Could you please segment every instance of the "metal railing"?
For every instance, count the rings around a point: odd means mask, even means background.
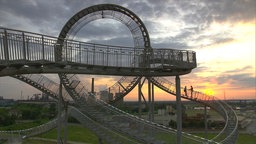
[[[58,99],[59,91],[59,84],[51,80],[45,76],[44,75],[36,74],[25,74],[23,75],[14,75],[10,77],[12,77],[20,80],[27,83],[40,90],[50,95],[53,99],[57,100]],[[63,100],[67,100],[71,98],[70,97],[67,92],[63,87],[62,92],[63,90],[62,94]]]
[[[0,132],[0,138],[4,139],[8,139],[14,137],[21,137],[19,138],[23,139],[34,136],[40,134],[44,133],[56,127],[57,127],[57,119],[54,119],[44,124],[34,127],[26,129],[20,130],[1,131]]]
[[[65,40],[64,45],[59,45],[57,42],[58,38],[34,33],[4,28],[0,28],[0,64],[13,64],[20,63],[18,64],[38,63],[42,63],[59,62],[73,64],[71,63],[80,64],[98,66],[112,67],[135,68],[160,68],[173,67],[180,68],[191,69],[196,67],[196,56],[194,51],[190,51],[171,49],[151,49],[138,48],[121,46],[114,46],[89,43],[71,40]],[[62,51],[58,53],[57,49],[61,49]],[[61,56],[61,60],[55,61]]]

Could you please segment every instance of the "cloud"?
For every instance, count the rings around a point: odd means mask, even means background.
[[[114,3],[122,5],[133,11],[135,13],[143,20],[150,34],[152,45],[161,46],[161,41],[163,47],[168,45],[180,48],[181,47],[197,47],[203,44],[197,42],[204,39],[211,39],[212,44],[217,43],[224,42],[228,40],[232,40],[232,37],[228,36],[220,38],[218,33],[216,36],[201,34],[207,30],[213,21],[235,21],[243,20],[241,21],[251,20],[255,17],[254,8],[255,0],[239,0],[235,1],[231,0],[209,1],[169,1],[161,0],[156,2],[152,0],[144,1],[131,1],[113,0],[109,3]],[[106,3],[102,0],[86,2],[79,0],[74,1],[62,0],[50,1],[30,0],[17,2],[13,0],[2,0],[0,3],[0,15],[1,25],[12,28],[22,29],[57,36],[63,26],[69,18],[80,10],[95,4]],[[104,34],[110,33],[110,31],[118,37],[120,36],[108,26],[101,25],[97,27],[92,25],[88,31],[87,36],[92,39],[96,34],[101,32],[101,36],[104,37]],[[169,20],[171,24],[161,25],[160,21],[155,21],[159,18]],[[122,33],[123,28],[115,29]],[[112,41],[117,40],[114,36]],[[17,24],[17,20],[21,22]]]
[[[250,22],[255,20],[255,10],[256,0],[207,0],[203,1],[195,0],[186,0],[182,1],[172,0],[143,0],[145,1],[137,0],[128,1],[124,0],[111,0],[107,3],[114,3],[125,7],[134,12],[137,16],[141,18],[147,28],[150,35],[152,48],[168,48],[189,49],[198,50],[207,46],[231,43],[237,39],[232,32],[233,25],[237,22]],[[81,0],[30,0],[0,0],[0,26],[16,29],[41,33],[48,35],[57,36],[68,19],[79,11],[87,7],[97,4],[106,3],[104,0],[87,1]],[[78,33],[77,37],[86,41],[107,44],[130,46],[134,44],[129,31],[122,23],[107,21],[102,21],[98,20],[87,25]],[[190,75],[183,77],[188,78],[196,79],[201,82],[208,81],[219,84],[228,83],[238,87],[253,87],[255,79],[248,71],[250,66],[239,69],[232,69],[224,71],[229,75],[217,76],[219,75],[206,77],[197,75],[204,72],[215,73],[219,69],[212,69],[207,65],[208,61],[203,61],[198,64],[198,68],[194,69]],[[221,27],[223,23],[229,23],[228,29],[221,28],[217,29],[212,24],[219,23]],[[6,86],[2,83],[1,88],[1,92],[5,90]],[[5,77],[1,82],[8,81]],[[57,76],[50,76],[53,80]],[[11,81],[14,86],[16,82]],[[19,86],[24,85],[19,82]],[[211,55],[205,55],[206,58]]]
[[[208,0],[209,6],[208,4],[209,9],[212,9],[212,18],[217,21],[231,21],[235,22],[240,21],[252,21],[255,17],[255,9],[256,1],[254,0],[230,0],[216,1],[212,1]]]
[[[252,76],[250,75],[252,74],[246,73],[241,73],[243,74],[238,74],[228,75],[220,76],[216,78],[218,84],[220,84],[220,85],[229,83],[232,87],[234,89],[251,88],[255,88],[256,82],[256,78]]]

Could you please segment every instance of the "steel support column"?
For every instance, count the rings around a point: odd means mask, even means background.
[[[180,82],[180,78],[178,74],[175,79],[176,89],[176,112],[177,118],[176,122],[177,124],[177,144],[181,144],[182,142],[182,116],[181,101]]]
[[[138,108],[139,106],[138,111],[139,117],[141,118],[142,111],[142,107],[141,98],[142,97],[141,92],[142,85],[141,82],[141,78],[139,79],[138,88]]]
[[[148,115],[148,120],[151,121],[152,121],[152,108],[151,95],[151,83],[148,77],[148,110],[149,108]]]
[[[57,132],[57,143],[59,144],[63,143],[61,141],[61,122],[62,124],[61,116],[62,102],[62,80],[60,80],[59,89],[58,105],[58,117]]]
[[[69,101],[65,102],[65,108],[64,106],[65,110],[64,124],[64,139],[63,137],[64,141],[64,144],[67,144],[67,140],[68,130],[67,131],[68,123],[68,102]]]
[[[146,78],[148,79],[148,105],[149,111],[148,113],[149,121],[154,121],[154,85],[150,80],[150,78]]]
[[[204,112],[205,126],[205,138],[208,139],[208,126],[207,113],[207,107],[205,104],[204,108]]]
[[[154,85],[155,84],[151,83],[152,89],[152,95],[151,93],[152,99],[151,103],[152,107],[151,109],[152,111],[152,116],[151,116],[153,123],[154,121],[154,105],[155,107],[154,102]]]
[[[94,94],[94,78],[92,78],[91,89],[91,93]]]

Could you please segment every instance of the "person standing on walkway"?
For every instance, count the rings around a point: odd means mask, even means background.
[[[187,96],[187,87],[185,85],[184,90],[185,96]]]
[[[193,88],[194,87],[190,86],[191,96],[192,99],[193,97]]]

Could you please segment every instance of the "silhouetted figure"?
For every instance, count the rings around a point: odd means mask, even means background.
[[[184,90],[185,96],[187,96],[187,87],[185,85]]]
[[[193,98],[193,88],[194,87],[190,86],[191,94],[191,98]]]

